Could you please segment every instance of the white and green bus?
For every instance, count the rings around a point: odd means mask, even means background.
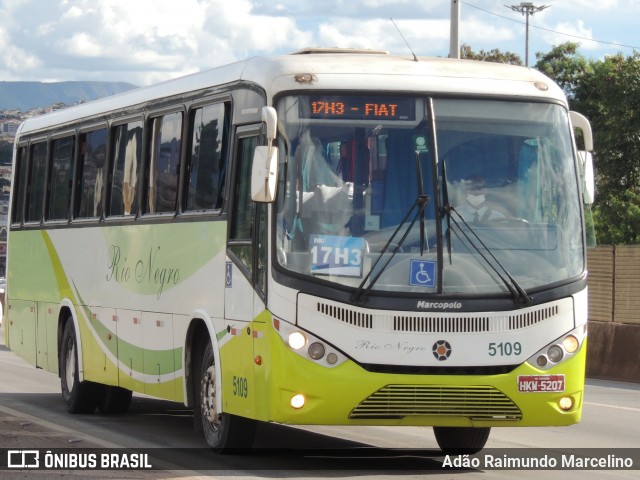
[[[534,69],[451,59],[415,59],[371,51],[308,49],[290,55],[247,60],[26,120],[16,135],[8,242],[6,330],[9,348],[35,366],[59,374],[63,399],[68,412],[125,412],[134,391],[183,403],[194,410],[195,424],[214,450],[250,447],[257,421],[301,425],[408,425],[433,427],[438,444],[444,451],[476,451],[485,446],[491,427],[567,425],[580,421],[584,388],[587,311],[585,209],[593,194],[590,154],[577,151],[573,128],[582,128],[586,152],[593,148],[588,120],[570,111],[560,88]]]

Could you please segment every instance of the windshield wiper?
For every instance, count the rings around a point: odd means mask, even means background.
[[[530,305],[533,300],[519,284],[480,238],[473,228],[469,225],[462,215],[451,205],[447,203],[444,207],[444,211],[448,218],[465,238],[467,242],[481,257],[500,279],[511,294],[514,302],[517,306],[522,307]],[[458,218],[471,235],[461,227],[455,216],[459,217]],[[450,227],[448,234],[449,250],[450,248]],[[478,247],[477,242],[481,245],[482,249]],[[488,258],[489,256],[493,262]]]
[[[418,197],[398,226],[383,247],[380,253],[367,274],[350,298],[352,302],[361,304],[365,301],[370,291],[401,247],[414,225],[419,216],[423,213],[430,200],[429,195],[419,195]],[[400,239],[395,245],[391,254],[384,265],[378,270],[373,278],[369,281],[378,264],[393,242],[394,239],[406,222],[416,208],[416,213]],[[369,282],[368,287],[364,287],[368,280]]]
[[[420,255],[423,256],[426,241],[425,228],[425,209],[428,197],[424,203],[420,205]],[[416,168],[418,187],[418,203],[420,200],[425,198],[423,181],[421,165],[420,160],[420,153],[416,150]]]

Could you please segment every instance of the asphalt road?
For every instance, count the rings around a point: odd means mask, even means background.
[[[519,456],[541,458],[551,447],[553,455],[611,455],[622,458],[634,458],[636,470],[615,469],[565,470],[497,470],[485,468],[486,455],[478,467],[454,469],[442,467],[450,460],[440,454],[430,428],[408,427],[312,427],[296,428],[277,425],[259,425],[254,450],[240,455],[217,455],[208,450],[202,439],[193,430],[191,412],[182,405],[135,394],[129,413],[122,415],[69,415],[64,411],[57,376],[34,368],[12,353],[4,345],[4,327],[0,327],[0,449],[70,449],[74,452],[106,451],[111,448],[128,448],[137,453],[147,453],[155,470],[116,471],[112,470],[34,471],[0,470],[0,478],[212,478],[385,478],[438,476],[438,478],[547,478],[554,475],[560,478],[639,478],[640,469],[640,385],[590,380],[587,384],[583,420],[580,424],[568,427],[522,428],[493,428],[486,451],[494,460]]]

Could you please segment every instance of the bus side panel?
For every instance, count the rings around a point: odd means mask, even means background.
[[[145,377],[145,394],[165,398],[176,399],[176,390],[175,386],[176,370],[174,349],[169,347],[173,345],[173,315],[153,312],[142,312],[142,326],[143,336],[142,340],[143,350],[143,361]]]
[[[8,305],[7,317],[4,321],[6,326],[7,338],[9,348],[15,353],[30,363],[36,365],[36,302],[9,298]]]
[[[55,334],[50,336],[49,331],[53,329],[57,331],[57,322],[59,310],[59,305],[51,303],[40,303],[37,309],[36,332],[37,337],[36,342],[37,352],[36,365],[45,370],[52,371],[56,371],[57,365],[57,348],[50,349],[49,338],[56,338]]]
[[[11,232],[8,303],[11,309],[7,323],[13,318],[14,328],[7,327],[8,338],[16,352],[33,364],[57,373],[58,356],[58,321],[63,305],[72,309],[80,334],[82,379],[109,385],[119,385],[130,390],[179,401],[184,399],[182,358],[186,327],[193,311],[201,310],[212,318],[224,316],[224,289],[226,221],[195,222],[55,229],[49,230],[21,230]],[[173,322],[181,322],[179,329]]]
[[[82,318],[81,324],[86,322],[85,317],[88,321],[87,334],[83,336],[91,342],[83,348],[84,378],[107,385],[118,385],[117,352],[117,337],[112,333],[115,329],[117,319],[115,309],[102,307],[76,307],[77,318]]]
[[[220,348],[222,383],[222,408],[225,412],[254,419],[256,402],[263,399],[256,397],[258,393],[255,388],[254,375],[253,332],[252,323],[234,320],[227,320],[228,328],[218,334]]]
[[[119,386],[133,391],[144,392],[144,386],[142,374],[144,370],[142,344],[143,331],[142,330],[142,311],[116,309],[117,323],[117,336],[119,376]]]
[[[61,290],[53,263],[50,257],[50,247],[46,234],[41,231],[20,231],[10,233],[9,252],[10,258],[8,276],[7,307],[8,341],[11,349],[30,363],[57,374],[57,350],[51,351],[50,346],[57,343],[57,315]],[[48,313],[49,307],[53,313]],[[54,322],[51,326],[46,323]]]

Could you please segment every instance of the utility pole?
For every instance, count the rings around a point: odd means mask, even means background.
[[[451,7],[450,30],[450,47],[449,58],[460,58],[459,35],[460,4],[460,0],[451,0]]]
[[[526,29],[525,52],[525,62],[526,66],[529,66],[529,16],[539,12],[549,7],[548,5],[535,6],[532,2],[522,2],[518,5],[505,5],[506,7],[511,9],[516,12],[520,13],[526,17]]]

